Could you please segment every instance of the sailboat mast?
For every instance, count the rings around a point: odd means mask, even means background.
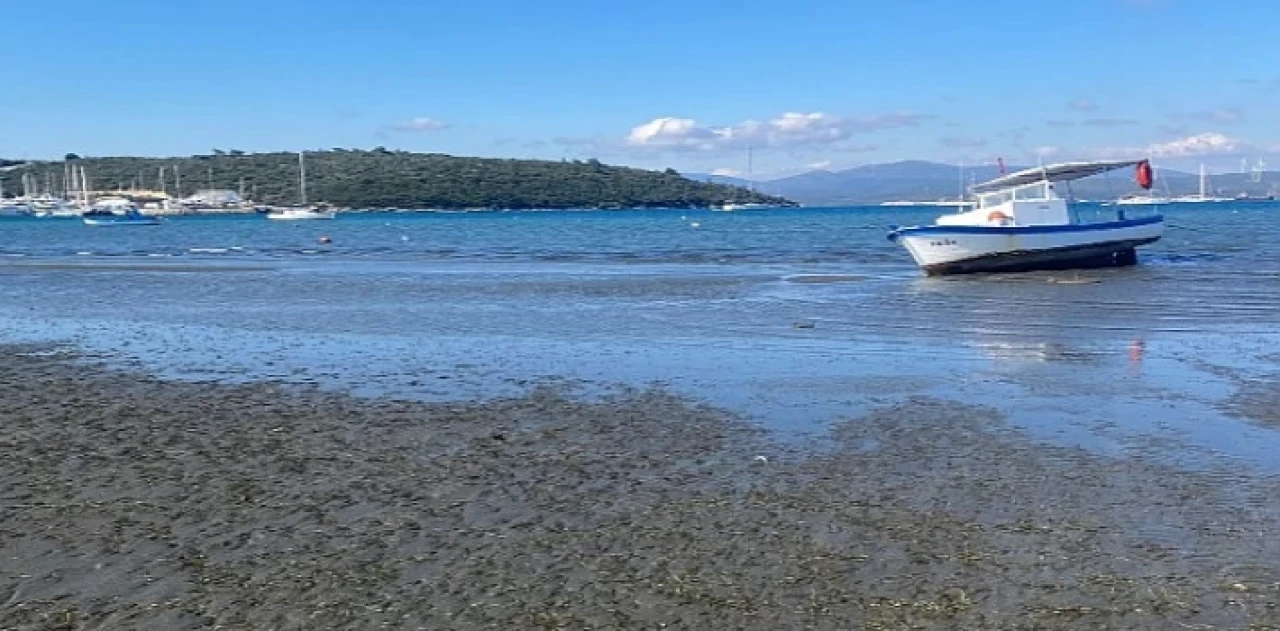
[[[300,190],[301,202],[304,207],[307,203],[306,178],[305,162],[304,157],[304,152],[299,152],[300,182]]]
[[[1206,186],[1206,173],[1205,166],[1202,162],[1199,166],[1199,195],[1202,199],[1207,197]]]

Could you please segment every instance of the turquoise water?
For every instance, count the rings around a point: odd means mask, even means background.
[[[1120,454],[1159,441],[1180,459],[1227,459],[1280,469],[1280,433],[1264,420],[1232,413],[1241,388],[1277,382],[1280,361],[1280,261],[1274,253],[1280,205],[1235,203],[1166,209],[1167,237],[1143,251],[1139,267],[1096,271],[923,278],[905,251],[884,239],[889,226],[931,222],[937,210],[902,208],[797,209],[730,213],[687,211],[533,212],[346,215],[332,222],[273,222],[254,216],[172,219],[160,227],[90,228],[71,220],[0,220],[0,335],[12,340],[66,340],[114,359],[184,378],[233,380],[271,378],[375,394],[441,399],[508,394],[550,377],[583,380],[586,393],[599,385],[655,383],[733,410],[783,434],[820,434],[829,422],[924,394],[990,405],[1038,437]]]

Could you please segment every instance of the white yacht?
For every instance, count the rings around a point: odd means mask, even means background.
[[[32,214],[38,217],[77,217],[82,215],[82,208],[70,201],[47,195],[32,198],[29,203],[32,210]]]
[[[1210,188],[1208,176],[1204,165],[1202,162],[1199,167],[1199,189],[1198,194],[1175,197],[1169,200],[1171,203],[1199,203],[1232,201],[1231,198],[1209,195]]]
[[[6,199],[3,194],[3,186],[0,182],[0,216],[23,216],[30,215],[32,211],[31,207],[24,200],[18,199]]]
[[[322,209],[316,206],[309,206],[307,207],[295,207],[273,208],[265,214],[268,219],[279,220],[305,220],[322,219],[326,220],[335,218],[336,212]]]
[[[300,190],[301,206],[293,207],[276,207],[268,210],[266,217],[273,220],[331,220],[335,218],[336,212],[332,210],[324,209],[318,206],[307,204],[305,159],[304,152],[299,152],[300,184]]]
[[[754,202],[748,202],[742,203],[726,201],[719,206],[711,208],[712,210],[729,212],[743,210],[756,210],[761,209],[776,208],[777,206],[773,204]],[[748,191],[755,193],[755,184],[752,179],[753,169],[753,147],[747,147],[747,164],[746,179],[748,183]]]

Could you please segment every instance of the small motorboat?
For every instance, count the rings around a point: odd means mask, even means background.
[[[1160,240],[1165,222],[1159,213],[1130,219],[1123,208],[1117,208],[1115,220],[1085,222],[1068,202],[1058,195],[1054,185],[1133,166],[1138,184],[1149,191],[1155,178],[1148,160],[1118,161],[1061,163],[1007,174],[972,188],[977,204],[973,210],[939,217],[934,225],[894,228],[887,238],[904,246],[927,275],[1073,269],[1131,265],[1137,262],[1136,248]]]
[[[86,226],[149,226],[160,225],[160,218],[142,214],[135,203],[127,199],[121,198],[102,198],[92,205],[89,210],[83,213],[82,219]]]

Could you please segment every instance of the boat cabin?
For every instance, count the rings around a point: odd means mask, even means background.
[[[938,225],[1057,225],[1071,223],[1071,218],[1067,202],[1057,195],[1054,184],[1048,181],[1041,181],[1030,184],[976,195],[977,205],[967,212],[939,217],[937,221]]]
[[[91,216],[102,216],[133,215],[138,213],[138,209],[135,203],[128,199],[120,197],[105,197],[96,201],[84,214]]]
[[[1077,222],[1067,201],[1058,195],[1056,184],[1087,177],[1118,168],[1137,165],[1145,161],[1118,161],[1112,162],[1067,163],[1029,169],[1005,175],[974,187],[972,192],[976,199],[976,207],[966,212],[942,216],[937,219],[937,225],[950,226],[1012,226],[1065,225]]]

